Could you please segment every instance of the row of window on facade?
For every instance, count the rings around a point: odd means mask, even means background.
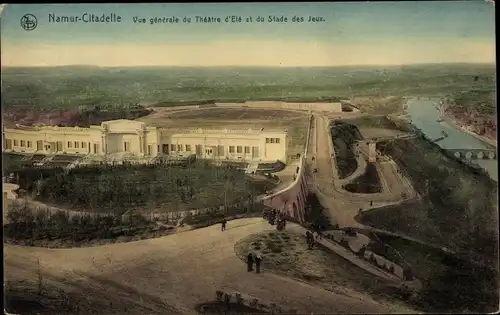
[[[31,148],[33,147],[32,141],[19,140],[15,139],[6,139],[6,149],[12,149],[12,147]],[[73,141],[68,141],[67,144],[67,148],[72,149],[70,148],[80,149],[78,148],[86,149],[87,147],[87,142]],[[41,141],[37,141],[37,150],[41,150],[42,149],[40,143],[42,142],[43,144],[43,141],[39,140]]]
[[[250,154],[251,150],[250,146],[228,146],[228,152],[231,153],[246,154]],[[170,147],[170,151],[173,152],[177,151],[178,152],[184,152],[184,151],[188,152],[192,152],[192,146],[188,144],[184,145],[180,144],[171,144]]]
[[[279,144],[280,142],[280,138],[266,138],[266,143],[272,143],[272,144],[274,143]]]

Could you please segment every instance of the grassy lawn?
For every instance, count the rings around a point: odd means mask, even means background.
[[[399,140],[379,144],[379,150],[395,159],[424,199],[421,201],[386,207],[363,213],[360,218],[360,222],[374,227],[404,234],[458,252],[450,258],[439,251],[432,250],[421,245],[398,239],[387,239],[385,243],[402,254],[405,260],[410,263],[415,274],[423,280],[422,303],[439,311],[463,310],[489,312],[498,301],[498,295],[488,293],[497,291],[496,279],[498,274],[497,262],[498,252],[497,185],[485,175],[475,174],[466,169],[462,164],[446,157],[436,147],[421,139]],[[459,294],[466,295],[467,298],[460,298]]]
[[[458,250],[489,250],[477,248],[474,242],[484,237],[491,237],[496,242],[497,221],[496,217],[497,207],[497,195],[498,191],[495,183],[485,175],[475,174],[466,169],[462,164],[444,156],[439,149],[422,139],[411,140],[399,140],[377,144],[379,150],[393,158],[405,172],[421,195],[425,196],[425,203],[420,207],[399,211],[392,211],[390,207],[367,214],[366,218],[377,227],[382,225],[385,229],[390,215],[388,212],[393,212],[398,219],[390,220],[394,223],[393,230],[404,231],[408,234],[417,238],[429,241],[435,238],[430,235],[426,231],[443,235],[444,246]],[[408,226],[409,220],[415,220],[412,224]],[[406,215],[409,219],[405,220]]]
[[[352,104],[363,112],[374,114],[379,114],[384,115],[391,114],[402,113],[403,111],[404,98],[400,96],[390,96],[388,97],[356,97],[351,100]]]
[[[80,67],[32,68],[6,68],[2,73],[2,106],[9,108],[28,107],[42,109],[77,108],[81,106],[93,106],[98,103],[103,106],[136,103],[150,104],[161,103],[165,106],[170,106],[191,101],[199,102],[205,100],[252,100],[264,99],[273,100],[322,99],[334,97],[343,98],[369,96],[381,97],[380,107],[393,108],[392,102],[398,104],[395,97],[407,95],[432,95],[438,93],[450,93],[464,89],[495,88],[495,65],[430,64],[424,65],[387,67],[383,69],[376,67],[326,67],[304,68],[265,68],[231,67],[224,68],[200,67],[114,68]],[[481,79],[475,81],[476,75]],[[389,96],[394,98],[382,99]]]
[[[482,115],[495,115],[497,111],[496,103],[495,98],[495,89],[476,89],[474,90],[469,90],[456,93],[452,95],[453,101],[450,107],[450,111],[461,113],[467,110],[471,110],[476,112]]]
[[[346,119],[342,121],[356,126],[364,137],[376,137],[379,135],[373,135],[369,133],[367,135],[362,131],[378,130],[397,131],[405,131],[408,129],[403,126],[392,120],[390,120],[385,116],[378,115],[376,116],[363,116],[358,118],[352,119]]]
[[[360,296],[359,293],[369,294],[382,301],[390,299],[392,303],[405,303],[396,301],[399,297],[398,289],[387,282],[368,273],[322,246],[318,246],[311,250],[307,248],[305,236],[292,231],[279,231],[264,232],[251,235],[239,241],[235,246],[235,252],[241,260],[245,261],[249,252],[262,253],[262,269],[293,277],[322,286],[326,289],[340,294],[352,296]]]
[[[358,166],[354,150],[355,142],[361,139],[361,135],[356,127],[356,126],[342,122],[336,122],[332,125],[331,132],[335,153],[336,163],[340,178],[345,178],[351,175],[355,171]]]

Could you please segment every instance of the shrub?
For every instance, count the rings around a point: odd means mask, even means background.
[[[240,305],[242,305],[244,302],[244,300],[241,294],[242,293],[235,293],[236,299],[236,303]]]
[[[259,302],[260,301],[256,298],[252,298],[254,299],[251,299],[250,304],[250,306],[255,308],[256,307],[258,306]]]
[[[17,201],[16,203],[15,201],[10,210],[9,208],[6,217],[9,221],[10,222],[14,224],[24,224],[33,222],[34,218],[31,209],[28,207],[26,202],[22,204],[18,204]]]
[[[227,304],[229,304],[231,300],[231,295],[227,293],[224,293],[224,302]]]
[[[5,237],[12,240],[21,241],[26,245],[35,245],[32,240],[51,240],[55,239],[68,240],[75,242],[96,239],[110,239],[121,236],[133,236],[139,233],[152,232],[155,224],[143,216],[139,215],[131,215],[132,220],[126,222],[129,226],[124,226],[120,216],[105,215],[75,214],[70,217],[68,212],[64,211],[51,212],[46,208],[41,208],[33,209],[28,206],[17,205],[13,208],[13,212],[9,215],[12,220],[4,226]]]
[[[221,301],[222,302],[223,300],[224,292],[223,292],[219,290],[217,290],[216,293],[216,297],[217,301]]]

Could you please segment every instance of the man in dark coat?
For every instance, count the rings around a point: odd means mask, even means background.
[[[247,271],[249,272],[253,271],[253,268],[254,258],[252,253],[249,253],[247,257]]]
[[[225,231],[226,229],[226,227],[227,221],[224,217],[221,222],[221,231]]]
[[[312,232],[308,231],[306,232],[307,244],[309,249],[312,249],[314,245],[314,234]]]
[[[256,269],[256,273],[260,273],[260,267],[262,258],[260,254],[257,254],[255,258]]]
[[[308,246],[308,248],[311,248],[311,233],[308,229],[306,232],[306,242]]]

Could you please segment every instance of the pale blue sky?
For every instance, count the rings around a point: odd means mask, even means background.
[[[439,62],[494,62],[495,38],[494,7],[484,1],[450,2],[425,2],[349,3],[259,3],[235,4],[74,4],[56,4],[52,5],[34,4],[7,5],[2,14],[1,22],[2,44],[2,65],[42,65],[75,64],[122,65],[266,65],[286,66],[301,65],[324,65]],[[149,24],[150,17],[161,16],[194,17],[195,15],[224,17],[229,15],[252,16],[254,23],[227,24]],[[86,12],[97,14],[114,13],[122,17],[122,22],[115,24],[101,24],[89,23],[63,24],[49,23],[49,14],[79,16]],[[290,19],[294,16],[321,16],[327,21],[323,23],[256,23],[255,18],[260,15],[266,17],[273,14],[286,16]],[[20,25],[20,19],[26,12],[37,16],[38,26],[34,31],[24,31]],[[141,25],[133,23],[134,16],[147,18],[148,23]],[[168,55],[167,61],[161,56],[163,52]]]

